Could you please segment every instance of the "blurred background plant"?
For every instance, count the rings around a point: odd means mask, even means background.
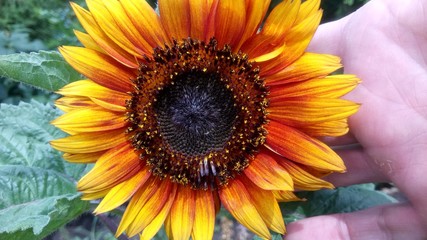
[[[24,52],[30,52],[42,50],[56,50],[59,45],[80,45],[73,33],[73,29],[82,30],[68,2],[63,0],[0,0],[0,55]],[[103,216],[95,217],[91,214],[84,214],[77,220],[62,228],[54,234],[50,235],[48,239],[110,239],[114,237],[108,229],[109,221],[115,216],[108,218]],[[58,96],[5,78],[0,76],[0,103],[17,104],[21,101],[28,102],[33,98],[42,103],[50,102]],[[322,0],[322,6],[324,13],[323,22],[329,22],[345,16],[355,11],[369,0]],[[225,211],[218,219],[217,230],[222,232],[216,236],[220,239],[232,239],[239,236],[245,236],[248,232],[232,222]],[[341,200],[336,194],[344,195],[345,189],[334,192],[328,192],[312,193],[322,195],[315,197],[326,203],[330,201],[331,209],[336,210]],[[292,206],[285,211],[294,211],[289,214],[295,218],[286,220],[290,221],[297,220],[300,212],[301,217],[305,218],[303,208],[309,208],[314,202],[305,204],[296,204],[294,208]],[[374,184],[350,189],[358,192],[372,191]],[[85,6],[84,0],[73,0],[80,5]],[[272,0],[271,8],[281,1],[282,0]],[[164,233],[160,233],[158,239],[164,239]],[[328,205],[323,203],[325,207],[323,213],[327,212]],[[150,4],[155,7],[156,0],[152,0]],[[345,207],[345,198],[341,206]]]

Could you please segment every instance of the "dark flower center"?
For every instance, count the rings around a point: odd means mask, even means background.
[[[204,155],[212,151],[217,151],[223,149],[225,144],[232,134],[232,128],[237,115],[237,109],[234,105],[233,94],[221,81],[220,77],[216,74],[212,74],[201,72],[196,72],[188,74],[183,74],[177,77],[174,85],[170,84],[158,93],[154,109],[158,117],[159,129],[165,141],[171,148],[190,156]]]
[[[152,57],[146,57],[139,69],[139,75],[134,81],[134,90],[131,94],[131,98],[127,103],[127,117],[129,124],[127,131],[133,146],[140,154],[141,160],[146,162],[153,174],[161,178],[169,178],[174,182],[190,186],[197,189],[211,189],[226,185],[230,179],[241,173],[249,164],[255,152],[264,143],[266,134],[264,127],[266,119],[267,96],[268,92],[258,74],[260,70],[247,60],[247,55],[240,53],[233,53],[228,45],[219,49],[214,38],[208,43],[190,39],[186,39],[180,42],[174,41],[173,45],[155,49]]]

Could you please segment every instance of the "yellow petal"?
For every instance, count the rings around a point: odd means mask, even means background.
[[[247,190],[251,195],[251,201],[264,221],[268,228],[283,235],[286,231],[285,226],[281,212],[280,208],[272,192],[267,190],[262,189],[253,184],[249,181],[245,181],[245,186]]]
[[[118,61],[126,66],[133,68],[137,68],[139,64],[135,60],[135,56],[132,55],[119,46],[107,36],[104,32],[99,26],[93,17],[91,13],[76,4],[72,2],[71,5],[79,21],[84,28],[91,37],[97,44],[101,48],[112,57]],[[88,42],[81,42],[84,46]],[[95,50],[97,49],[91,48]]]
[[[198,240],[211,239],[213,238],[215,222],[215,205],[213,196],[211,190],[196,190],[195,199],[195,213],[192,237],[193,240]]]
[[[88,108],[93,109],[101,109],[100,107],[87,97],[77,97],[73,96],[75,97],[62,97],[55,101],[55,106],[65,112],[69,112],[76,109]]]
[[[261,150],[250,163],[248,167],[244,171],[245,175],[253,182],[259,187],[266,190],[293,190],[293,184],[291,176],[279,165],[277,163],[274,158],[269,155],[265,154],[265,150]]]
[[[97,152],[109,149],[127,141],[127,137],[122,129],[118,129],[120,130],[115,130],[102,132],[84,133],[78,134],[55,140],[50,142],[52,147],[60,151],[74,154],[83,153],[90,153]]]
[[[349,92],[355,88],[360,82],[360,81],[356,76],[352,75],[334,75],[323,78],[318,78],[310,80],[288,84],[270,88],[269,98],[273,101],[277,99],[306,96],[326,98],[337,98],[341,97]]]
[[[234,217],[238,221],[243,225],[256,234],[263,238],[270,239],[271,237],[270,233],[263,219],[254,205],[251,200],[251,193],[246,188],[244,184],[238,179],[233,179],[227,186],[219,188],[219,194],[221,201],[223,205]]]
[[[295,188],[303,190],[313,191],[314,190],[318,190],[322,188],[326,188],[331,189],[335,187],[330,183],[326,181],[314,176],[296,164],[291,162],[291,161],[284,159],[278,163],[280,164],[285,168],[286,168],[291,175],[294,181],[294,184]]]
[[[301,199],[295,195],[292,191],[272,191],[274,196],[275,197],[277,201],[282,202],[302,201],[304,200],[302,199]]]
[[[328,146],[318,140],[311,137],[288,126],[272,121],[266,126],[268,133],[266,143],[266,145],[269,149],[286,158],[299,163],[328,171],[345,172],[345,165],[339,156]]]
[[[112,188],[100,203],[94,211],[94,213],[98,214],[103,213],[109,211],[118,207],[128,200],[147,180],[151,175],[146,167],[141,170],[129,179],[119,184]]]
[[[113,112],[100,110],[84,109],[77,109],[64,114],[51,122],[55,126],[66,132],[70,131],[75,133],[78,132],[95,132],[111,130],[117,129],[125,127],[127,123],[124,114],[118,114]]]
[[[145,162],[142,161],[129,143],[125,143],[111,149],[101,156],[92,169],[84,176],[78,182],[77,186],[80,191],[87,192],[99,191],[107,188],[111,188],[132,177],[145,168]]]
[[[341,67],[340,58],[332,55],[311,53],[305,53],[296,61],[282,70],[277,73],[267,76],[266,76],[266,85],[271,86],[294,82],[302,81],[314,78],[319,78],[324,77],[335,71]]]
[[[69,162],[76,163],[91,163],[96,162],[99,158],[101,156],[104,154],[104,151],[100,151],[102,152],[85,153],[79,154],[75,154],[65,153],[63,156],[63,158]]]
[[[297,129],[307,134],[308,135],[317,137],[322,136],[327,136],[336,137],[345,135],[349,130],[348,122],[347,119],[343,119],[339,120],[333,121],[319,123],[305,126],[301,126]]]
[[[99,47],[99,46],[93,39],[90,35],[76,30],[74,30],[74,32],[79,41],[81,42],[83,46],[89,49],[91,49],[102,53],[107,54],[103,49]]]
[[[81,199],[84,200],[88,201],[102,198],[108,193],[110,189],[103,189],[105,190],[96,191],[87,193],[83,193]]]
[[[195,211],[195,190],[193,190],[188,186],[182,185],[178,186],[177,194],[176,198],[173,204],[170,212],[171,220],[171,227],[173,239],[178,240],[187,240],[191,235],[193,225],[194,221]]]
[[[344,99],[330,99],[307,97],[298,97],[285,99],[276,98],[270,102],[270,106],[268,108],[268,118],[290,126],[304,126],[324,122],[345,119],[357,112],[360,106],[360,105]]]
[[[130,69],[126,69],[126,66],[121,65],[109,56],[90,49],[79,47],[64,46],[59,48],[59,50],[67,62],[79,72],[95,82],[107,88],[126,93],[132,90],[133,88],[130,78],[131,79],[135,78],[137,74]]]

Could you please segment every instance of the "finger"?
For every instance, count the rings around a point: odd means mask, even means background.
[[[391,180],[384,175],[379,166],[376,165],[377,163],[371,159],[361,147],[354,147],[356,148],[346,149],[336,150],[336,151],[344,161],[347,167],[347,172],[343,174],[341,173],[334,173],[325,177],[325,181],[326,180],[332,183],[336,186],[346,186],[354,184],[366,183],[373,182],[387,182]]]
[[[288,233],[284,239],[288,240],[311,239],[328,239],[345,240],[349,239],[356,240],[375,240],[404,239],[419,240],[426,239],[427,235],[418,215],[414,209],[408,204],[402,204],[396,205],[391,205],[376,207],[357,212],[314,217],[301,220],[288,225]]]

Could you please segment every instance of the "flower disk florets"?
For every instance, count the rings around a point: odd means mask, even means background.
[[[162,178],[169,177],[172,181],[199,189],[213,189],[227,184],[229,179],[242,172],[248,165],[257,148],[265,142],[265,133],[267,98],[268,92],[259,76],[259,69],[249,62],[247,56],[241,53],[233,53],[228,45],[219,49],[216,40],[212,39],[209,43],[191,39],[186,39],[179,42],[174,40],[173,45],[155,49],[152,57],[147,57],[139,69],[139,75],[134,81],[134,90],[131,94],[131,98],[127,103],[128,112],[127,117],[130,126],[127,130],[134,148],[139,151],[141,160],[146,161],[153,174]]]

